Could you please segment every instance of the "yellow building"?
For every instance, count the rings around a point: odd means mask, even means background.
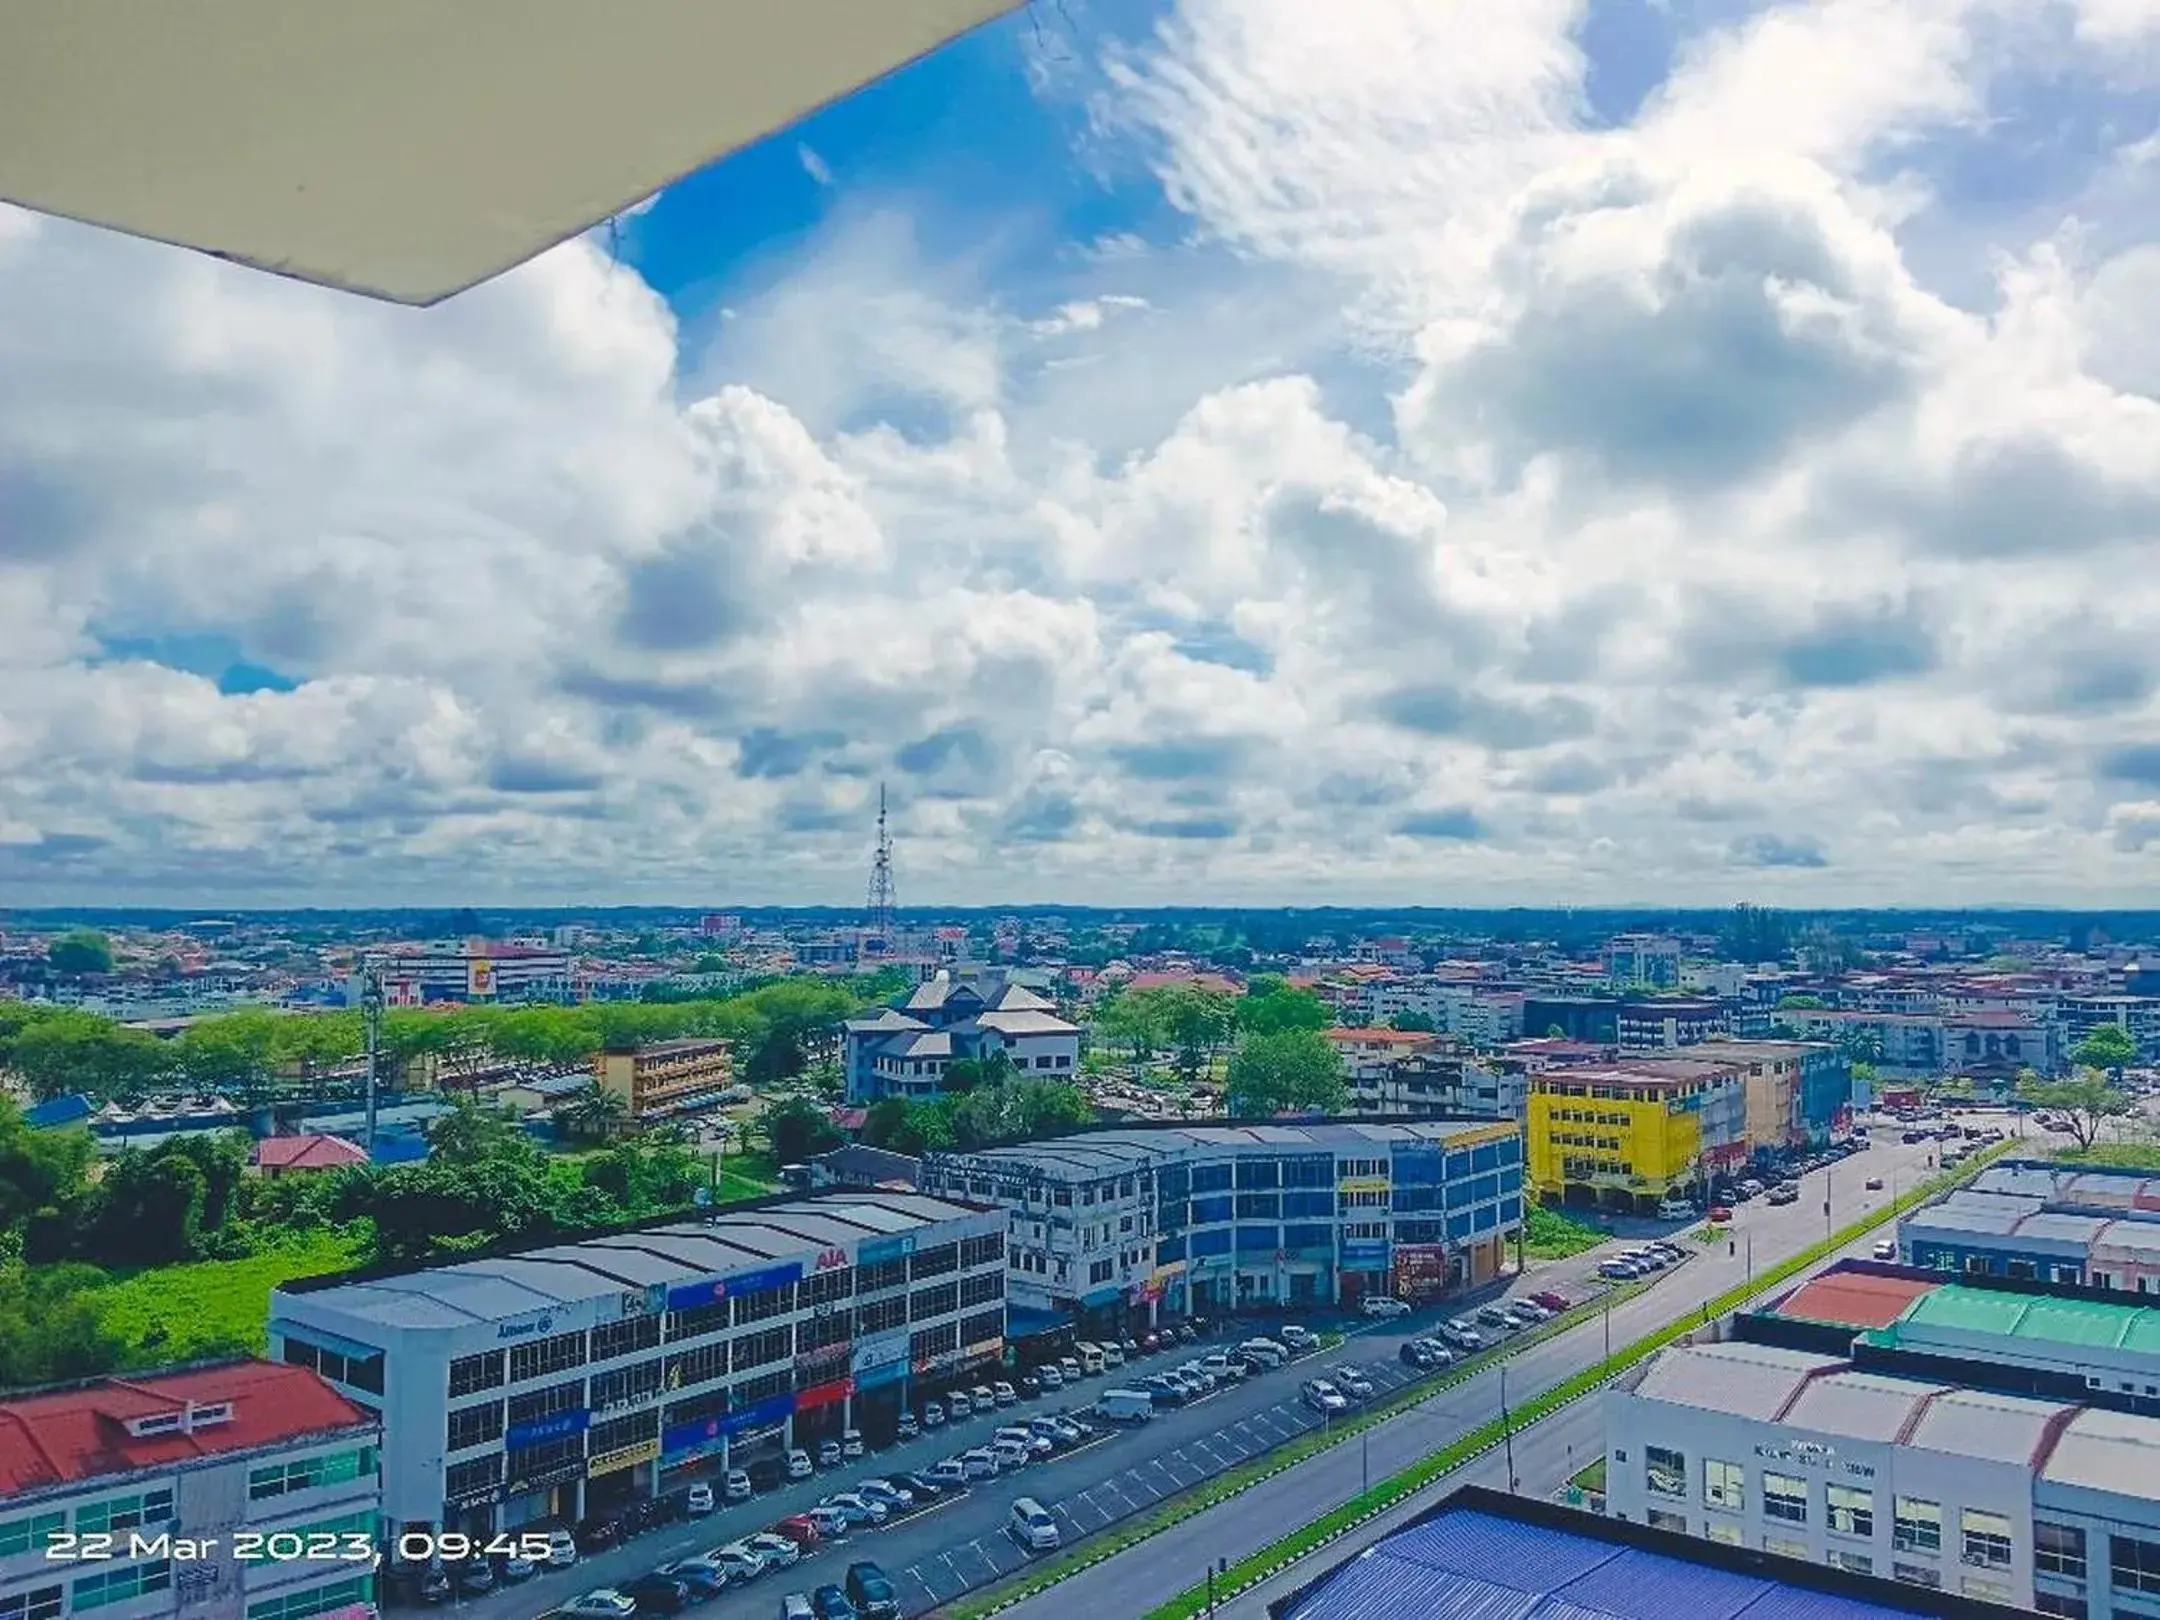
[[[1703,1150],[1702,1108],[1719,1080],[1709,1076],[1648,1075],[1601,1067],[1552,1070],[1532,1076],[1527,1118],[1528,1164],[1532,1187],[1540,1197],[1567,1202],[1629,1207],[1689,1191],[1698,1184]]]
[[[593,1059],[595,1079],[601,1089],[621,1099],[630,1118],[642,1118],[725,1091],[733,1083],[732,1054],[728,1041],[691,1038],[647,1043],[637,1047],[599,1052]]]

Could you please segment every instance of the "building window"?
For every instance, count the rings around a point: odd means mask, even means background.
[[[1644,1449],[1645,1486],[1652,1494],[1669,1497],[1685,1497],[1688,1493],[1686,1461],[1684,1454],[1678,1451],[1652,1445]]]
[[[1745,1511],[1745,1470],[1740,1464],[1707,1458],[1704,1463],[1704,1501],[1709,1506],[1733,1512]]]
[[[499,1440],[504,1430],[504,1409],[500,1400],[468,1407],[452,1409],[448,1415],[446,1434],[446,1448],[453,1452]]]
[[[907,1319],[908,1302],[906,1295],[894,1295],[857,1306],[858,1332],[865,1336],[904,1326]],[[988,1280],[1001,1287],[1001,1280],[993,1278]],[[983,1279],[967,1279],[972,1283]]]
[[[852,1298],[855,1291],[855,1274],[852,1267],[841,1267],[815,1273],[800,1284],[801,1303],[804,1308],[812,1308],[821,1304],[832,1304],[844,1299]]]
[[[1939,1553],[1941,1549],[1942,1523],[1940,1503],[1931,1500],[1900,1496],[1894,1499],[1893,1545],[1897,1551]]]
[[[1762,1543],[1762,1551],[1773,1555],[1803,1560],[1809,1558],[1809,1548],[1805,1541],[1765,1534]]]
[[[508,1402],[507,1421],[513,1427],[541,1420],[584,1407],[586,1387],[583,1379],[568,1381],[512,1397]]]
[[[502,1352],[495,1351],[458,1358],[451,1362],[449,1370],[449,1396],[453,1398],[499,1387],[504,1383],[504,1358]]]
[[[932,1248],[919,1251],[913,1255],[910,1264],[910,1277],[917,1281],[951,1273],[959,1268],[959,1251],[957,1243],[949,1243]]]
[[[528,1481],[539,1479],[582,1461],[585,1455],[585,1434],[581,1434],[508,1453],[509,1482],[508,1489],[514,1493],[520,1491]]]
[[[118,1533],[163,1524],[173,1516],[174,1492],[168,1488],[134,1495],[113,1498],[74,1511],[74,1527],[78,1532],[91,1533],[101,1532]]]
[[[2034,1525],[2034,1565],[2036,1572],[2056,1575],[2068,1579],[2083,1581],[2087,1574],[2085,1531],[2081,1528],[2035,1520]]]
[[[1003,1337],[1005,1324],[1002,1310],[994,1310],[963,1319],[959,1325],[959,1338],[962,1345],[975,1345]]]
[[[1828,1565],[1857,1575],[1871,1575],[1873,1571],[1872,1558],[1864,1554],[1833,1548],[1825,1555]]]
[[[43,1550],[51,1545],[51,1536],[66,1529],[65,1513],[54,1512],[0,1521],[0,1558],[12,1557],[34,1549]]]
[[[2013,1601],[2011,1584],[2007,1581],[1989,1576],[1967,1574],[1961,1578],[1960,1589],[1963,1596],[1983,1601],[2008,1605]]]
[[[1726,1545],[1737,1546],[1743,1545],[1743,1534],[1740,1525],[1710,1519],[1705,1525],[1705,1535],[1710,1541]]]
[[[909,1320],[918,1322],[952,1314],[958,1309],[958,1290],[956,1284],[943,1284],[918,1289],[909,1297]]]
[[[2085,1597],[2040,1591],[2034,1593],[2034,1610],[2043,1615],[2063,1617],[2067,1620],[2088,1620],[2089,1610]]]
[[[666,1358],[664,1382],[668,1389],[689,1388],[725,1376],[728,1370],[729,1345],[724,1341],[716,1341]],[[594,1378],[594,1402],[603,1406],[602,1391],[612,1374]]]
[[[989,1303],[1001,1298],[1004,1290],[1003,1274],[994,1272],[963,1277],[959,1287],[959,1303],[962,1310]]]
[[[793,1332],[785,1325],[744,1336],[734,1341],[731,1362],[732,1369],[737,1372],[790,1357],[793,1353]]]
[[[1939,1589],[1941,1584],[1940,1571],[1933,1567],[1902,1562],[1894,1562],[1892,1569],[1893,1578],[1901,1582],[1929,1589]]]
[[[71,1609],[76,1612],[97,1608],[147,1595],[169,1591],[171,1587],[171,1565],[168,1559],[131,1567],[108,1570],[76,1579],[72,1586]]]
[[[310,1620],[314,1616],[351,1605],[369,1602],[372,1598],[373,1577],[355,1577],[302,1592],[283,1593],[249,1604],[246,1612],[247,1620]]]
[[[251,1500],[263,1500],[295,1492],[354,1481],[374,1474],[378,1466],[377,1452],[371,1446],[354,1450],[334,1453],[253,1469],[249,1476],[249,1495]]]
[[[843,1308],[822,1316],[814,1316],[797,1324],[796,1335],[796,1351],[798,1355],[850,1340],[853,1335],[852,1312]]]
[[[379,1394],[383,1392],[384,1355],[379,1351],[351,1356],[288,1334],[284,1341],[283,1358],[287,1364],[304,1366],[316,1371],[324,1378]]]
[[[1808,1521],[1808,1484],[1806,1480],[1766,1471],[1762,1476],[1763,1514],[1767,1518],[1802,1524]]]
[[[907,1260],[903,1257],[856,1267],[857,1291],[858,1296],[904,1285],[907,1280]]]
[[[2119,1590],[2160,1593],[2160,1543],[2122,1536],[2110,1536],[2110,1571],[2112,1584]]]
[[[1684,1514],[1652,1509],[1646,1513],[1646,1522],[1649,1528],[1685,1535],[1689,1530],[1688,1516]]]
[[[586,1359],[586,1333],[578,1331],[514,1346],[509,1351],[509,1377],[513,1384],[582,1366]]]
[[[1861,1538],[1873,1538],[1874,1526],[1872,1490],[1832,1484],[1826,1488],[1826,1521],[1830,1530],[1836,1533]]]
[[[732,1320],[738,1326],[771,1319],[791,1312],[795,1307],[796,1284],[788,1283],[771,1288],[744,1294],[734,1298]]]
[[[729,1324],[729,1303],[723,1299],[706,1304],[669,1313],[666,1322],[666,1336],[671,1343],[702,1337],[725,1330]]]
[[[447,1497],[460,1498],[487,1491],[500,1484],[504,1459],[502,1454],[494,1453],[450,1465],[445,1472],[445,1492]]]
[[[597,1410],[603,1410],[616,1403],[638,1399],[657,1392],[663,1383],[663,1362],[658,1357],[613,1371],[595,1375],[591,1381],[591,1406]]]
[[[792,1391],[792,1369],[786,1366],[742,1380],[725,1393],[725,1407],[739,1412]],[[670,1421],[675,1419],[671,1408]]]
[[[624,1448],[657,1439],[660,1433],[659,1412],[656,1408],[613,1419],[595,1426],[590,1432],[589,1453],[596,1458]]]
[[[0,1597],[0,1620],[57,1620],[63,1609],[63,1588],[56,1584]]]
[[[1961,1561],[1965,1564],[1988,1569],[2009,1569],[2012,1558],[2011,1526],[2007,1516],[1966,1507],[1961,1513],[1962,1545]]]
[[[600,1326],[592,1330],[591,1352],[593,1361],[603,1361],[657,1347],[661,1336],[661,1318],[657,1315],[646,1315]]]
[[[1003,1239],[1001,1234],[991,1233],[965,1239],[960,1244],[960,1263],[963,1269],[970,1269],[995,1263],[1001,1258]]]

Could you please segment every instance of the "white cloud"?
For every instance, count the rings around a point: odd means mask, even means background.
[[[807,175],[819,186],[829,188],[835,184],[834,174],[826,159],[806,143],[798,143],[796,150],[799,163]]]
[[[868,199],[769,286],[732,288],[707,348],[689,352],[662,301],[586,239],[432,313],[396,312],[0,209],[0,874],[21,899],[852,899],[878,779],[899,790],[905,899],[2114,900],[2151,879],[2160,787],[2160,474],[2159,243],[2122,133],[2112,178],[1999,220],[1952,218],[1996,265],[1979,300],[1931,282],[1912,233],[1957,213],[1929,141],[1984,154],[2027,35],[2099,97],[2151,9],[2103,0],[2038,12],[1988,0],[1798,0],[1695,35],[1629,128],[1592,127],[1579,5],[1191,0],[1146,39],[1108,52],[1089,110],[1093,140],[1135,143],[1192,234],[1113,231],[1063,245],[1054,278],[1011,281],[1005,242],[930,253],[896,200]],[[220,660],[267,666],[298,688],[221,694]]]

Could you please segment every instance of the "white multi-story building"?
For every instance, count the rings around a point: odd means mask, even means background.
[[[507,1002],[567,1000],[573,992],[572,958],[568,951],[537,944],[471,940],[458,942],[403,946],[365,954],[365,964],[381,970],[386,1000],[392,1005],[410,1006],[439,1001]],[[357,1005],[361,998],[361,980],[356,973],[347,986],[347,1003]]]
[[[1729,1342],[1675,1347],[1633,1372],[1606,1396],[1608,1512],[1659,1528],[2055,1615],[2100,1618],[2160,1615],[2160,1418],[1859,1368],[1844,1358],[1766,1344]]]
[[[1643,985],[1658,989],[1674,989],[1680,986],[1683,953],[1679,939],[1668,936],[1647,934],[1623,934],[1609,941],[1605,951],[1606,976],[1609,982],[1619,986]]]
[[[304,1368],[249,1361],[199,1366],[27,1394],[0,1403],[0,1615],[13,1620],[53,1620],[98,1609],[113,1620],[187,1616],[211,1620],[358,1620],[371,1614],[380,1534],[379,1426],[367,1412]]]
[[[1004,1343],[1005,1215],[904,1192],[858,1191],[735,1204],[705,1220],[670,1220],[585,1239],[420,1270],[312,1280],[273,1293],[269,1331],[274,1355],[309,1366],[380,1407],[384,1423],[383,1511],[399,1531],[440,1526],[475,1532],[578,1517],[610,1502],[665,1493],[721,1468],[770,1466],[784,1447],[858,1427],[874,1437],[890,1435],[902,1408],[1000,1358]]]
[[[1513,1120],[1461,1119],[1373,1122],[1332,1121],[1117,1127],[978,1152],[928,1154],[921,1173],[925,1191],[1001,1206],[1010,1215],[1008,1294],[1015,1309],[1067,1321],[1092,1332],[1122,1332],[1169,1315],[1260,1305],[1318,1305],[1380,1292],[1414,1297],[1482,1284],[1500,1273],[1523,1218],[1521,1132]]]
[[[1079,1028],[1057,1015],[1053,1002],[1015,983],[995,980],[971,980],[940,971],[899,1004],[844,1025],[843,1069],[849,1100],[860,1103],[891,1096],[929,1098],[940,1094],[951,1062],[1003,1054],[1018,1074],[1037,1079],[1073,1080],[1079,1068]]]

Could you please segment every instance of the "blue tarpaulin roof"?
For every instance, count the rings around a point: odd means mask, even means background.
[[[1693,1562],[1566,1530],[1516,1521],[1474,1510],[1449,1510],[1381,1541],[1353,1560],[1290,1612],[1290,1620],[1397,1620],[1412,1614],[1423,1620],[1718,1620],[1908,1620],[1913,1611]]]
[[[92,1102],[81,1093],[71,1093],[37,1103],[24,1112],[25,1123],[32,1128],[53,1128],[80,1122],[89,1118],[94,1111]]]

